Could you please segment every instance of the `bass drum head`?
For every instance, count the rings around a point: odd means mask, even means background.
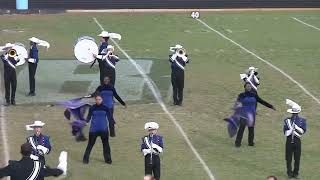
[[[94,54],[98,55],[98,47],[97,45],[92,38],[88,37],[88,38],[81,37],[83,38],[79,38],[77,42],[74,47],[74,54],[78,61],[85,63],[90,63],[94,61],[96,59],[93,57],[93,53]]]
[[[23,65],[25,63],[25,59],[29,58],[28,57],[28,53],[26,49],[22,44],[18,43],[16,43],[15,46],[11,47],[16,50],[19,61],[16,65],[17,66]]]

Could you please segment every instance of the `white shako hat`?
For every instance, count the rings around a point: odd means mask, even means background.
[[[287,110],[287,112],[292,114],[296,114],[300,113],[302,109],[300,108],[302,107],[293,101],[289,99],[286,99],[286,104],[291,107]]]
[[[149,122],[145,123],[144,129],[147,130],[155,130],[159,129],[159,124],[155,122]]]
[[[26,125],[26,130],[32,130],[36,127],[41,127],[41,128],[46,124],[41,121],[37,121],[39,120],[35,121],[33,122],[35,123],[28,125]]]

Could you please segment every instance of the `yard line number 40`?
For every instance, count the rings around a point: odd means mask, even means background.
[[[197,19],[200,17],[200,13],[197,11],[193,12],[192,11],[191,16],[192,18]]]

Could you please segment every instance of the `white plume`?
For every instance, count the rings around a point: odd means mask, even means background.
[[[290,105],[290,109],[287,110],[287,112],[292,113],[300,113],[301,111],[301,106],[296,103],[293,101],[289,99],[286,99],[286,103],[289,107]]]
[[[121,38],[122,38],[120,34],[116,33],[109,33],[110,38],[115,39],[121,40]]]
[[[300,107],[298,104],[293,101],[289,99],[286,99],[286,104],[291,107],[299,106]]]
[[[47,41],[41,40],[40,39],[38,45],[46,47],[47,49],[51,46],[50,45]]]

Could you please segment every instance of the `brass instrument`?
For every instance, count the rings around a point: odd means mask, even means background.
[[[9,57],[16,57],[17,55],[17,51],[14,49],[10,49],[8,52]]]
[[[110,56],[114,55],[113,54],[113,51],[109,51],[108,54]]]
[[[180,48],[176,50],[177,55],[180,57],[187,55],[186,54],[186,49],[182,48]]]

